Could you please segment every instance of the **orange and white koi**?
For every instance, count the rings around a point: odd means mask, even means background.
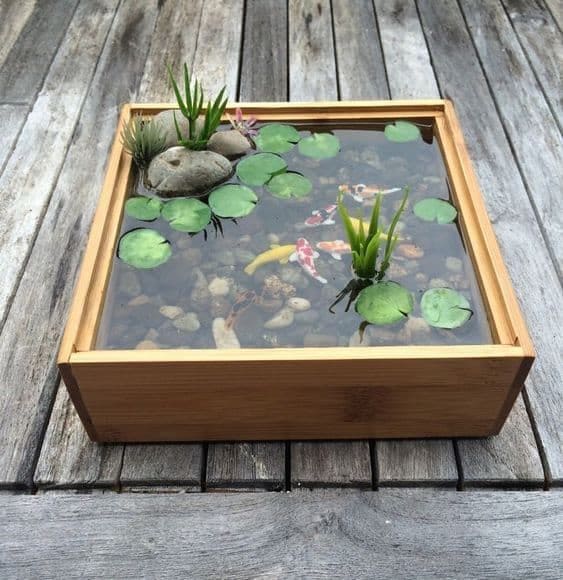
[[[337,260],[341,260],[343,254],[351,253],[351,246],[347,243],[342,240],[336,240],[332,241],[322,241],[317,243],[316,246],[319,249],[330,254],[333,258]]]
[[[338,206],[336,204],[332,204],[320,209],[314,210],[309,218],[306,219],[304,223],[306,227],[316,227],[322,225],[331,225],[335,224],[333,217],[336,211]]]
[[[299,238],[296,243],[296,251],[290,256],[289,261],[297,261],[309,276],[323,284],[327,284],[327,280],[320,275],[316,269],[314,261],[315,258],[319,257],[318,252],[314,251],[309,242],[304,238]]]
[[[340,192],[351,197],[358,202],[362,203],[362,202],[373,199],[379,194],[385,195],[399,191],[401,191],[401,188],[390,188],[386,189],[377,185],[358,184],[354,185],[343,184],[338,187]]]

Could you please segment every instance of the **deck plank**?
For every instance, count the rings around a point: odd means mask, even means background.
[[[338,95],[334,46],[330,7],[330,1],[293,0],[289,5],[289,80],[291,101],[336,100]],[[346,481],[351,485],[363,487],[371,487],[372,481],[369,441],[339,442],[308,442],[291,443],[291,485],[326,486],[337,485]]]
[[[507,139],[458,5],[453,1],[445,1],[438,6],[426,0],[421,0],[418,4],[426,37],[442,94],[453,99],[465,134],[470,155],[474,163],[490,216],[508,269],[510,273],[536,348],[540,355],[535,362],[527,381],[526,391],[530,400],[534,421],[549,468],[548,480],[560,481],[563,477],[563,450],[559,422],[561,415],[563,380],[560,355],[563,350],[560,314],[553,311],[553,305],[563,301],[563,293]],[[528,435],[524,446],[533,445],[534,437],[530,428],[521,430]],[[527,417],[522,416],[521,420],[527,423]]]
[[[242,62],[238,100],[242,102],[255,101],[283,101],[287,99],[288,86],[287,77],[287,5],[276,0],[249,0],[246,4],[244,28],[244,43],[242,49]],[[206,474],[206,489],[213,490],[230,491],[238,489],[257,490],[280,490],[285,488],[285,444],[281,442],[247,442],[245,443],[219,443],[209,444]]]
[[[545,4],[550,12],[553,18],[556,22],[559,28],[559,29],[563,31],[563,8],[561,0],[544,0]]]
[[[191,66],[193,62],[198,39],[203,9],[204,0],[195,0],[187,4],[180,1],[171,0],[161,5],[155,27],[151,37],[150,47],[137,97],[140,102],[167,102],[175,100],[167,78],[166,64],[174,70],[176,75],[180,74],[184,62]],[[200,491],[203,455],[203,444],[160,445],[147,444],[145,445],[126,445],[120,479],[121,487],[126,490],[145,491],[154,491],[170,486],[187,491]]]
[[[20,131],[25,121],[29,108],[25,105],[12,105],[0,104],[0,125],[3,129],[0,133],[0,176],[12,151]]]
[[[397,99],[439,98],[439,92],[415,6],[414,0],[396,0],[392,3],[381,0],[375,0],[374,3],[385,61],[385,66],[390,98]],[[377,441],[376,448],[378,482],[379,486],[394,485],[443,485],[456,486],[459,480],[453,444],[448,440],[427,441],[423,440],[409,440],[407,441]],[[361,72],[356,70],[356,75],[360,78]]]
[[[505,8],[528,60],[544,93],[554,115],[557,119],[560,127],[563,127],[563,96],[561,90],[562,83],[563,39],[561,32],[545,7],[541,0],[502,0]],[[560,2],[560,11],[563,8]]]
[[[526,414],[522,397],[518,397],[514,410],[509,417],[500,434],[489,438],[468,440],[464,439],[458,440],[459,453],[462,472],[461,488],[496,486],[505,488],[509,486],[542,488],[544,484],[544,475],[538,450],[534,440],[530,440],[528,433],[529,425],[517,419]]]
[[[117,0],[96,0],[96,3],[82,2],[78,7],[46,78],[43,86],[19,136],[17,143],[0,179],[0,246],[2,250],[2,279],[0,283],[0,328],[6,315],[10,300],[15,290],[67,151],[95,66],[104,43],[115,11]],[[6,77],[8,86],[17,86],[13,79]],[[89,39],[87,43],[82,42],[86,33]],[[3,70],[10,66],[8,58]],[[30,58],[25,52],[19,57]],[[12,51],[19,46],[17,42]]]
[[[9,53],[5,56],[3,64],[0,70],[0,102],[32,104],[43,83],[47,72],[63,38],[73,32],[68,28],[79,0],[44,0],[36,2],[32,12],[27,19]],[[73,69],[77,76],[81,76],[79,69]],[[13,5],[19,6],[20,2],[14,2]],[[93,11],[100,10],[92,6]],[[90,29],[97,32],[95,28]]]
[[[49,389],[56,380],[55,356],[71,296],[73,285],[102,184],[108,151],[114,136],[119,107],[135,93],[139,84],[157,13],[157,4],[155,0],[149,3],[122,3],[117,13],[103,52],[76,131],[36,243],[5,328],[5,333],[21,343],[25,339],[25,345],[10,359],[9,344],[0,350],[0,369],[11,362],[11,383],[37,397],[39,388]],[[90,442],[69,400],[65,389],[61,384],[45,437],[35,475],[36,486],[59,487],[116,484],[123,453],[123,446],[100,446]],[[17,413],[34,417],[36,403],[31,398],[25,407],[19,406]],[[25,327],[21,313],[26,311]]]
[[[562,523],[563,495],[555,492],[513,492],[509,494],[490,492],[461,493],[452,491],[390,489],[378,492],[333,491],[285,494],[221,494],[163,495],[103,494],[86,495],[0,496],[0,523],[4,532],[0,539],[0,564],[6,577],[76,578],[91,577],[297,578],[500,578],[559,578],[563,563]]]
[[[505,11],[500,3],[487,3],[476,9],[475,0],[462,0],[460,4],[496,102],[498,110],[516,157],[527,188],[560,277],[563,277],[563,199],[561,195],[561,184],[563,176],[563,139],[543,93],[531,69]],[[545,47],[544,53],[551,53],[550,47]]]
[[[27,21],[32,13],[37,0],[21,0],[18,2],[0,2],[0,68],[18,38]]]

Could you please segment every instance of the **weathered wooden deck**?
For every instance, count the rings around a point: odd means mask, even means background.
[[[545,490],[563,485],[563,450],[561,430],[563,392],[562,287],[563,249],[561,68],[563,56],[561,4],[556,0],[393,0],[206,0],[18,0],[0,2],[0,333],[0,487],[19,495],[57,490],[172,491],[295,490],[299,488],[450,488],[452,493],[439,510],[457,502],[455,490],[496,489],[485,496],[507,507],[523,496],[501,492],[507,488]],[[121,102],[173,100],[165,79],[165,62],[177,67],[185,60],[212,90],[226,84],[230,95],[241,101],[363,99],[449,97],[455,102],[499,241],[539,355],[530,376],[500,436],[484,440],[385,441],[97,446],[89,442],[56,372],[56,352],[101,182]],[[34,500],[20,496],[18,504],[24,515]],[[8,491],[1,498],[4,508],[17,499]],[[213,495],[196,509],[213,511]],[[85,510],[103,509],[106,494]],[[557,492],[536,494],[547,503]],[[411,501],[421,490],[403,491]],[[341,491],[331,501],[347,501]],[[290,521],[279,533],[291,533]]]

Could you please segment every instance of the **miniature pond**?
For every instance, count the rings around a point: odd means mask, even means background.
[[[139,170],[135,168],[97,339],[97,349],[298,347],[485,344],[493,342],[476,278],[460,232],[439,145],[430,125],[418,125],[412,136],[390,121],[378,123],[323,122],[283,125],[296,129],[269,133],[270,124],[258,122],[254,148],[232,162],[233,175],[207,193],[193,197],[159,197]],[[380,221],[385,233],[406,196],[406,202],[394,232],[398,237],[386,274],[348,304],[350,295],[334,305],[338,295],[354,280],[350,243],[337,202],[343,204],[351,218],[364,217],[366,231],[379,193],[381,193]],[[373,310],[373,300],[384,307],[366,322],[365,303]],[[198,199],[186,215],[181,200]],[[222,124],[219,132],[231,129],[230,124]],[[237,197],[235,210],[229,204]],[[262,154],[250,164],[244,162]],[[240,215],[232,219],[220,215]]]

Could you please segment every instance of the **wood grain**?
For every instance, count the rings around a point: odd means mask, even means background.
[[[246,3],[244,29],[244,42],[242,48],[242,67],[240,73],[239,101],[286,101],[288,89],[287,68],[287,4],[273,0],[251,0]],[[281,442],[248,442],[244,443],[209,443],[205,487],[210,490],[230,491],[243,488],[249,490],[280,490],[285,488],[285,444]]]
[[[46,74],[65,34],[73,36],[72,29],[67,30],[79,0],[41,0],[41,2],[36,2],[19,35],[6,56],[0,71],[0,102],[6,102],[32,104],[45,79]],[[13,8],[10,8],[8,17],[12,15],[5,26],[15,25],[16,30],[19,25],[15,19]],[[23,14],[30,9],[28,3],[14,3],[19,11],[21,4]],[[96,12],[100,10],[99,4],[93,4],[90,9]],[[82,12],[88,7],[83,3]]]
[[[413,0],[397,0],[390,2],[377,0],[374,2],[385,62],[386,75],[390,96],[394,99],[440,98],[419,20]],[[422,440],[409,440],[407,441],[377,441],[375,458],[379,485],[400,485],[406,482],[417,485],[457,485],[458,476],[453,444],[447,440],[426,441]],[[363,47],[363,51],[369,50],[369,46]],[[345,50],[346,44],[341,49]]]
[[[488,3],[477,10],[475,0],[462,0],[460,3],[482,65],[495,98],[495,102],[512,147],[519,162],[519,167],[549,248],[553,256],[559,276],[563,276],[563,201],[560,192],[563,174],[563,140],[541,89],[526,59],[509,19],[500,3]],[[537,145],[538,141],[542,143],[541,150]]]
[[[2,66],[14,43],[15,43],[32,12],[35,6],[36,0],[21,0],[20,2],[0,1],[0,67]]]
[[[553,114],[558,121],[560,129],[563,125],[563,97],[561,91],[562,76],[561,63],[563,59],[563,38],[559,29],[541,0],[503,0],[504,6],[518,37],[520,43],[550,106]],[[559,12],[562,12],[563,5],[559,1]]]
[[[3,129],[0,133],[0,175],[11,153],[20,131],[25,121],[27,114],[29,108],[25,105],[5,105],[0,104],[0,125]]]
[[[338,90],[336,82],[336,70],[330,4],[330,0],[289,0],[289,93],[291,101],[307,100],[311,101],[334,100],[338,99]]]
[[[442,93],[454,99],[467,142],[470,155],[474,162],[489,213],[536,349],[541,353],[529,376],[526,389],[542,449],[548,464],[548,479],[559,480],[563,477],[563,449],[558,417],[562,416],[562,398],[563,379],[560,361],[563,349],[560,316],[551,306],[563,300],[563,294],[530,202],[499,118],[485,78],[458,6],[453,2],[434,3],[422,0],[418,4],[426,38]],[[526,430],[529,443],[533,443],[533,432]]]
[[[139,84],[146,54],[139,51],[137,44],[148,47],[157,14],[157,3],[153,2],[142,6],[129,3],[122,4],[117,13],[82,112],[73,143],[70,147],[35,245],[4,330],[12,339],[0,346],[0,368],[10,368],[12,391],[16,386],[28,395],[24,405],[20,399],[18,412],[32,417],[36,413],[37,397],[42,387],[52,393],[56,383],[55,366],[55,352],[63,329],[61,323],[68,310],[72,289],[103,179],[108,149],[114,136],[119,105],[135,93]],[[102,447],[92,443],[76,417],[69,417],[74,412],[63,388],[59,390],[35,475],[36,484],[62,487],[116,484],[123,453],[122,446]],[[21,341],[24,336],[27,348],[14,350],[12,341]],[[33,440],[25,453],[32,455],[41,440]],[[21,437],[21,425],[10,435],[15,442]],[[26,322],[33,332],[23,325],[21,312],[26,312]],[[20,470],[20,477],[28,476],[25,470]],[[15,460],[22,462],[21,455],[15,454]],[[109,474],[98,479],[96,474]]]
[[[394,489],[377,492],[324,491],[284,494],[209,494],[140,496],[131,494],[91,495],[0,496],[0,522],[4,531],[0,540],[0,563],[5,577],[78,578],[106,577],[211,578],[418,578],[497,579],[559,578],[563,565],[561,523],[563,495],[553,492],[464,492]]]
[[[290,0],[289,5],[289,70],[290,100],[295,101],[336,100],[339,95],[336,72],[336,58],[332,27],[331,6],[330,1]],[[356,441],[337,444],[329,442],[291,444],[291,482],[307,481],[330,485],[353,474],[353,480],[361,484],[372,481],[372,476],[369,445],[368,441]],[[341,13],[346,11],[335,6],[336,11]],[[355,9],[348,12],[355,13]],[[364,459],[358,462],[358,458]]]

